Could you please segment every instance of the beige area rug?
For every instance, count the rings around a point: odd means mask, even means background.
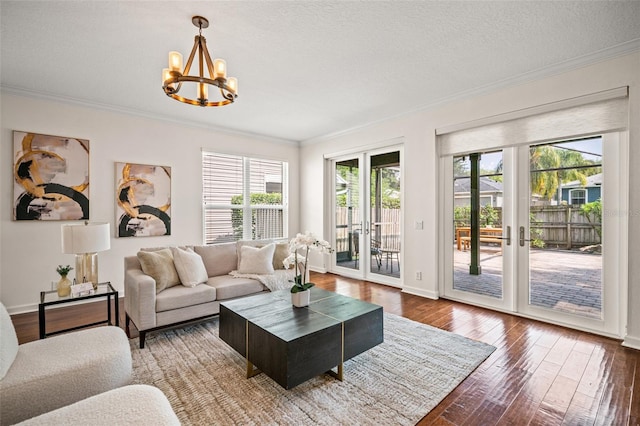
[[[331,425],[344,424],[415,424],[432,409],[494,351],[495,347],[394,315],[384,313],[384,343],[346,362],[344,366],[344,381],[340,382],[327,375],[317,377],[286,391],[263,373],[246,380],[246,361],[218,337],[218,319],[173,330],[150,334],[147,338],[146,348],[141,350],[137,339],[131,340],[134,376],[134,382],[154,385],[164,392],[181,421],[185,425],[260,425],[283,424],[292,425],[315,424]]]

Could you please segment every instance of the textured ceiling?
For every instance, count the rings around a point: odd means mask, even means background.
[[[164,2],[148,1],[4,1],[0,1],[1,23],[1,88],[11,93],[36,93],[158,118],[263,135],[286,140],[303,141],[332,134],[464,96],[640,49],[640,1],[507,1],[451,1],[233,1]],[[187,58],[197,31],[190,21],[193,14],[207,17],[212,25],[203,31],[212,56],[226,59],[230,75],[239,78],[239,101],[223,108],[201,108],[180,103],[166,97],[161,88],[161,69],[166,67],[168,50],[179,50]]]

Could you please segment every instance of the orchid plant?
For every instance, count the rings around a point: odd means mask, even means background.
[[[308,266],[309,250],[314,250],[323,253],[331,253],[333,250],[327,241],[319,239],[309,231],[304,234],[298,233],[295,238],[290,241],[289,246],[289,251],[290,255],[283,261],[284,266],[288,269],[292,264],[295,265],[295,276],[293,282],[294,284],[291,288],[291,293],[295,293],[307,290],[316,284],[309,282],[305,282],[303,275],[299,270],[299,262],[304,262],[304,273],[305,277]],[[304,256],[297,254],[301,249],[305,254]]]

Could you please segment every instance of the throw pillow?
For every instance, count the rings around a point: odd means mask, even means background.
[[[289,252],[289,243],[285,242],[276,243],[274,255],[273,260],[273,268],[276,270],[281,270],[286,268],[283,263],[284,259],[288,257],[290,253]]]
[[[152,277],[156,282],[156,294],[167,288],[180,284],[180,279],[176,270],[172,254],[170,248],[166,248],[161,250],[148,252],[146,251],[141,251],[136,254],[141,264],[142,269],[144,273]]]
[[[242,247],[249,246],[257,248],[261,248],[271,243],[273,241],[261,240],[240,240],[236,242],[237,251],[238,265],[241,261],[242,253]]]
[[[193,251],[191,248],[184,249],[173,247],[171,249],[173,255],[175,267],[176,269],[182,285],[189,287],[194,287],[201,283],[205,283],[208,279],[208,275],[203,261],[201,256]]]
[[[258,274],[262,275],[274,273],[273,263],[273,259],[275,248],[275,244],[272,243],[260,248],[248,246],[241,247],[241,256],[238,267],[238,272],[244,274]]]

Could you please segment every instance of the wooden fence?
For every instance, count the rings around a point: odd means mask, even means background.
[[[360,209],[356,208],[338,207],[336,210],[336,246],[335,248],[337,253],[352,253],[355,251],[353,238],[354,234],[363,232],[361,220]],[[372,222],[371,231],[372,239],[380,241],[381,247],[400,250],[400,223],[401,213],[400,209],[386,209],[382,208],[380,212],[379,220]],[[352,218],[350,227],[349,217],[350,213]]]
[[[581,213],[580,206],[564,205],[562,206],[530,206],[530,229],[531,237],[544,242],[544,247],[553,248],[564,248],[568,249],[602,243],[600,234],[601,222],[592,223]],[[493,223],[494,227],[502,227],[502,208],[494,207],[498,219]],[[464,217],[457,217],[456,226],[469,226],[470,220]],[[517,232],[511,234],[517,235]]]

